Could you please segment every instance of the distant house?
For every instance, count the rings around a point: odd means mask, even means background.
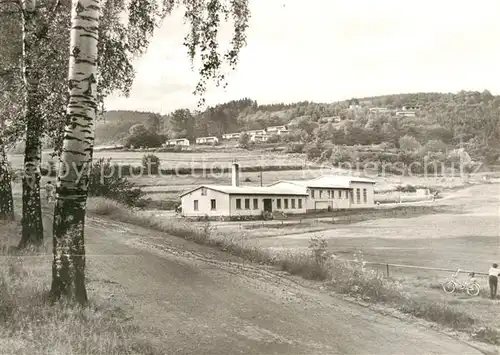
[[[244,132],[251,136],[254,135],[265,135],[267,133],[265,129],[261,129],[257,130],[252,130]]]
[[[254,134],[250,136],[250,141],[253,142],[264,142],[268,140],[270,136],[266,134]]]
[[[180,138],[182,139],[173,139],[167,140],[163,146],[189,146],[190,144],[189,140],[184,138]]]
[[[237,132],[233,133],[227,133],[222,135],[222,139],[227,140],[235,139],[239,139],[241,135],[241,133]]]
[[[416,111],[420,110],[420,106],[418,105],[406,105],[402,107],[402,111]]]
[[[398,111],[397,113],[396,111],[396,116],[407,117],[414,117],[416,116],[416,112],[412,111]]]
[[[307,212],[322,210],[326,210],[364,208],[371,208],[375,206],[374,199],[374,187],[375,181],[367,178],[348,176],[325,175],[314,179],[302,181],[279,181],[269,186],[286,188],[287,187],[295,186],[300,187],[300,191],[308,194],[306,205]]]
[[[271,126],[266,128],[267,133],[273,133],[280,134],[277,132],[283,131],[287,131],[287,127],[286,125],[282,125],[280,126]]]
[[[202,137],[196,138],[195,143],[198,144],[216,144],[219,142],[218,138],[214,136],[209,136],[211,137]]]

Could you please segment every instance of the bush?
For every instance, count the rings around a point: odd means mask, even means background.
[[[425,147],[426,151],[431,152],[443,152],[446,150],[447,146],[440,140],[429,140],[425,145]]]
[[[128,181],[123,175],[121,171],[121,167],[117,164],[111,164],[111,159],[107,159],[101,158],[93,163],[92,166],[89,178],[89,185],[88,190],[89,196],[98,196],[107,197],[130,206],[133,206],[137,204],[144,194],[141,189],[136,187],[133,183]]]
[[[316,144],[309,146],[306,150],[307,158],[311,160],[320,158],[322,154],[323,150],[323,146],[319,143],[316,143]]]
[[[330,158],[333,164],[336,164],[348,161],[352,160],[350,158],[349,152],[346,149],[339,146],[334,146],[331,153]]]
[[[304,143],[292,143],[288,145],[287,148],[286,152],[289,153],[303,153],[304,149]]]
[[[125,147],[142,147],[151,148],[160,147],[165,140],[164,136],[160,135],[141,124],[137,124],[130,128],[129,134],[125,141]]]
[[[414,151],[420,148],[421,146],[419,142],[412,136],[408,135],[405,135],[399,139],[399,148],[405,151]]]
[[[148,174],[152,174],[157,175],[159,172],[160,165],[160,161],[159,157],[153,154],[148,154],[143,156],[142,161],[142,166],[144,170],[148,172]]]
[[[411,192],[416,192],[416,187],[408,184],[409,185],[403,186],[398,186],[396,187],[396,191],[404,192],[408,192],[413,193]]]
[[[279,143],[280,141],[280,136],[276,134],[272,134],[268,139],[267,143]]]
[[[250,137],[247,133],[243,133],[240,135],[239,142],[239,146],[244,149],[248,149],[250,144]]]

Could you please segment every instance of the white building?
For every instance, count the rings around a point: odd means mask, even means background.
[[[227,140],[235,139],[239,139],[241,135],[241,133],[237,132],[235,133],[227,133],[222,135],[222,139]]]
[[[255,135],[263,135],[267,134],[266,130],[265,129],[261,129],[259,130],[252,130],[244,132],[246,133],[250,136]]]
[[[188,139],[183,138],[181,139],[175,139],[167,140],[163,146],[173,146],[177,145],[184,146],[189,146],[190,144]]]
[[[420,106],[416,105],[407,105],[402,107],[402,111],[416,111],[420,110]]]
[[[271,186],[265,187],[239,186],[239,164],[233,164],[232,179],[232,185],[228,186],[220,185],[203,185],[195,188],[183,193],[181,197],[182,215],[188,217],[195,217],[206,216],[210,217],[259,216],[265,211],[270,213],[278,211],[288,214],[302,214],[306,212],[306,203],[307,193],[297,186]]]
[[[250,136],[250,141],[253,142],[266,142],[269,138],[270,136],[266,134],[255,134]]]
[[[396,116],[407,117],[415,117],[416,115],[417,114],[413,111],[398,111],[397,113],[396,111]]]
[[[300,181],[279,181],[271,185],[271,186],[284,188],[294,186],[300,187],[300,191],[307,194],[306,207],[307,212],[322,210],[328,210],[362,208],[371,208],[375,206],[374,199],[374,187],[375,181],[370,179],[350,176],[330,176],[326,175],[315,179]]]
[[[202,137],[196,138],[196,144],[217,144],[219,140],[218,139],[217,137],[213,136],[209,137]]]
[[[280,126],[271,126],[266,128],[266,131],[269,133],[277,133],[277,135],[279,131],[287,131],[287,129],[286,125],[282,125]]]

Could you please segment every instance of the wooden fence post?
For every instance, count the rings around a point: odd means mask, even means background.
[[[390,275],[389,272],[389,265],[387,262],[386,267],[387,277],[388,279]]]

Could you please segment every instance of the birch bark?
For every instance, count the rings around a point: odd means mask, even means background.
[[[94,143],[94,122],[96,118],[97,104],[97,92],[96,88],[98,29],[100,17],[100,0],[72,0],[69,72],[68,88],[70,95],[67,111],[68,123],[65,129],[58,173],[53,228],[53,251],[52,284],[51,291],[53,298],[58,299],[64,296],[83,304],[87,303],[87,295],[85,285],[85,256],[84,235],[85,215],[90,167]]]

